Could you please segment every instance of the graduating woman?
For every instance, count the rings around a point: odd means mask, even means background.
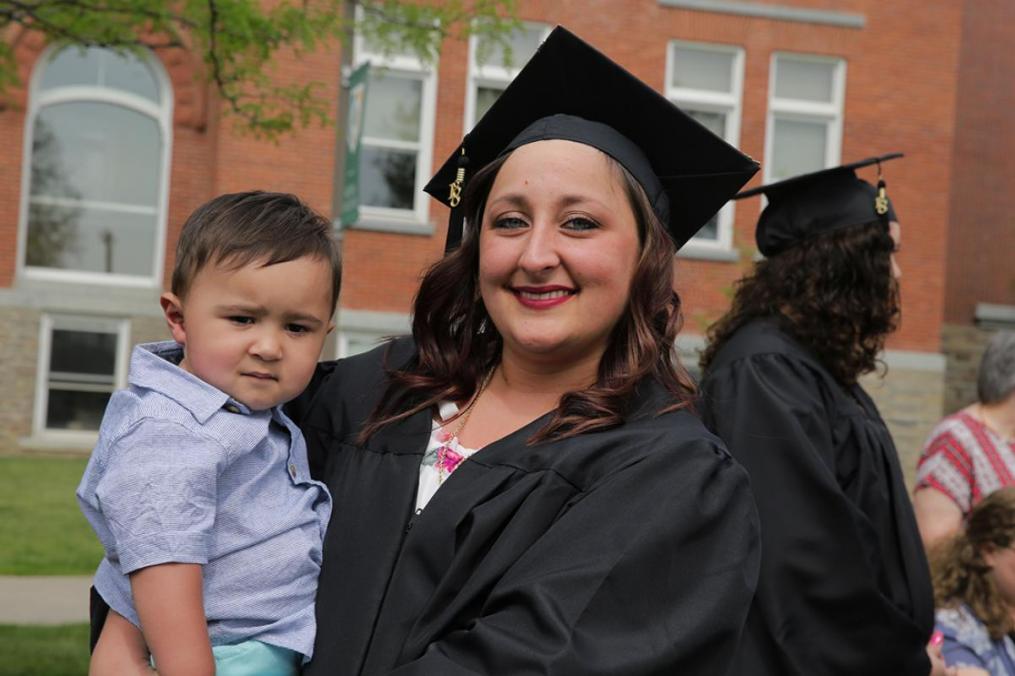
[[[753,273],[738,283],[730,311],[710,329],[702,385],[706,423],[728,443],[731,453],[749,471],[762,525],[762,564],[757,593],[732,673],[738,674],[805,675],[850,674],[905,676],[932,673],[926,647],[933,625],[933,602],[928,569],[892,439],[873,402],[857,382],[859,375],[873,370],[887,335],[895,329],[898,312],[898,269],[893,257],[901,233],[882,181],[877,188],[855,176],[854,169],[895,155],[830,169],[742,193],[743,198],[763,191],[769,200],[756,228],[758,247],[767,258],[756,263]]]
[[[671,276],[673,254],[754,172],[757,165],[683,115],[673,105],[573,35],[557,29],[427,188],[454,207],[464,183],[464,201],[452,214],[453,226],[463,215],[466,227],[462,245],[428,270],[415,301],[413,336],[331,365],[291,412],[302,420],[311,455],[334,498],[318,595],[318,635],[308,674],[725,674],[753,594],[759,556],[756,516],[745,473],[689,409],[693,386],[672,351],[681,315]]]
[[[412,339],[399,339],[366,354],[322,366],[311,388],[288,409],[304,430],[314,473],[326,482],[334,500],[318,588],[316,652],[303,673],[428,675],[503,674],[724,674],[736,647],[754,590],[760,557],[757,517],[745,472],[690,410],[694,387],[673,352],[682,312],[671,282],[673,255],[757,169],[756,164],[691,120],[660,95],[571,34],[558,27],[426,189],[454,208],[448,242],[461,245],[427,272],[416,299]]]

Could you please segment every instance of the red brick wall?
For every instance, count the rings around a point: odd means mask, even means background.
[[[210,112],[204,125],[181,125],[178,117],[174,132],[165,277],[168,286],[173,262],[173,249],[181,227],[189,214],[203,202],[220,193],[259,189],[296,193],[321,212],[330,215],[336,135],[332,126],[316,126],[284,136],[276,142],[257,138],[239,129],[240,120],[226,111],[213,89],[194,72],[195,81],[207,99]],[[281,54],[272,73],[279,82],[303,82],[316,81],[322,83],[321,95],[333,101],[337,100],[340,66],[332,51],[323,50],[298,60],[290,54]]]
[[[944,309],[947,226],[950,203],[962,2],[928,3],[918,0],[795,1],[793,5],[862,13],[867,19],[863,30],[668,8],[653,0],[559,0],[552,3],[522,0],[519,11],[523,19],[566,25],[652,85],[663,89],[668,40],[677,39],[738,45],[746,50],[740,146],[763,162],[769,66],[774,50],[838,56],[847,60],[843,160],[850,160],[892,150],[907,152],[907,159],[886,166],[891,195],[903,222],[903,328],[890,343],[893,348],[937,351]],[[193,69],[168,63],[176,92],[178,112],[174,130],[166,270],[180,225],[194,207],[216,193],[251,188],[295,191],[325,213],[331,212],[335,134],[331,129],[310,128],[272,144],[233,132],[233,118],[218,119],[219,106]],[[420,274],[442,251],[446,211],[434,205],[430,215],[437,228],[433,237],[348,230],[344,240],[345,272],[342,307],[388,311],[408,311]],[[681,259],[678,275],[690,332],[698,333],[726,308],[729,289],[744,269],[739,264]],[[12,285],[23,119],[19,111],[0,112],[0,142],[5,150],[0,173],[0,286]],[[434,167],[444,160],[461,138],[468,58],[465,42],[447,42],[438,69]],[[338,48],[299,59],[284,56],[276,65],[279,78],[325,82],[325,94],[335,98],[339,79]],[[755,200],[736,206],[735,244],[751,249],[759,202]],[[957,173],[955,181],[977,178],[975,167]],[[1012,109],[1010,105],[993,108],[998,113]],[[999,8],[1009,0],[990,0]]]
[[[3,159],[0,159],[0,288],[12,287],[15,274],[19,204],[22,177],[23,129],[23,115],[9,108],[0,112],[0,147],[4,148]]]
[[[952,196],[948,244],[946,320],[951,323],[971,323],[977,302],[1015,305],[1015,129],[1015,50],[1011,45],[1011,28],[1015,23],[1015,4],[1009,0],[977,0],[974,10],[967,11],[964,18],[958,89],[954,167],[950,185]]]
[[[843,160],[852,160],[892,150],[904,151],[908,158],[886,167],[891,193],[904,225],[904,246],[900,258],[904,270],[903,327],[890,344],[893,348],[937,351],[943,310],[945,247],[961,4],[908,0],[809,3],[812,7],[865,13],[865,29],[841,28],[666,8],[651,0],[621,4],[612,0],[568,0],[554,3],[522,2],[520,16],[526,20],[562,23],[660,90],[664,85],[667,42],[674,39],[733,44],[746,49],[741,146],[749,154],[763,161],[769,66],[773,51],[790,51],[846,58],[847,68]],[[439,256],[444,214],[435,208],[431,215],[442,227],[433,239],[394,236],[352,231],[346,239],[346,283],[342,304],[346,307],[400,311],[407,309],[421,268]],[[687,331],[698,333],[727,307],[729,290],[744,268],[736,264],[682,259],[677,272],[688,320]],[[448,43],[439,64],[435,166],[444,160],[461,139],[468,53],[462,43]],[[761,204],[756,200],[737,205],[734,235],[738,246],[753,247],[753,227]]]
[[[31,34],[22,35],[11,29],[4,38],[18,41],[18,47],[15,52],[21,86],[9,93],[9,100],[0,102],[0,148],[4,149],[0,161],[0,288],[6,288],[13,285],[16,267],[17,244],[22,175],[25,109],[27,105],[27,88],[33,68],[44,46],[42,40]]]

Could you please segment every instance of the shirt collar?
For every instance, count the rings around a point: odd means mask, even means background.
[[[131,385],[156,391],[172,399],[192,414],[199,423],[203,424],[215,413],[224,408],[232,413],[251,415],[251,409],[220,390],[181,368],[179,364],[183,357],[183,347],[174,340],[136,345],[132,353],[128,380]]]

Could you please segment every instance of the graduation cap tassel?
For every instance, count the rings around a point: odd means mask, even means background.
[[[886,192],[886,185],[882,175],[881,167],[881,163],[877,162],[878,177],[875,200],[875,212],[884,219],[889,210],[889,204]]]
[[[458,247],[462,239],[464,226],[464,215],[463,210],[459,208],[469,160],[465,148],[466,137],[461,146],[461,153],[458,159],[455,180],[449,184],[449,192],[448,203],[451,208],[448,236],[446,241],[445,254]]]
[[[465,180],[466,170],[469,160],[466,154],[464,140],[457,163],[457,167],[455,180],[449,186],[449,194],[448,203],[453,209],[459,205],[461,198],[463,185]]]

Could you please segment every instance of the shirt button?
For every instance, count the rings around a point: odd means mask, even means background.
[[[227,404],[223,407],[230,413],[239,414],[240,410],[236,405],[232,404]]]
[[[297,475],[297,469],[294,463],[290,463],[288,467],[289,473],[292,479],[296,481]]]

